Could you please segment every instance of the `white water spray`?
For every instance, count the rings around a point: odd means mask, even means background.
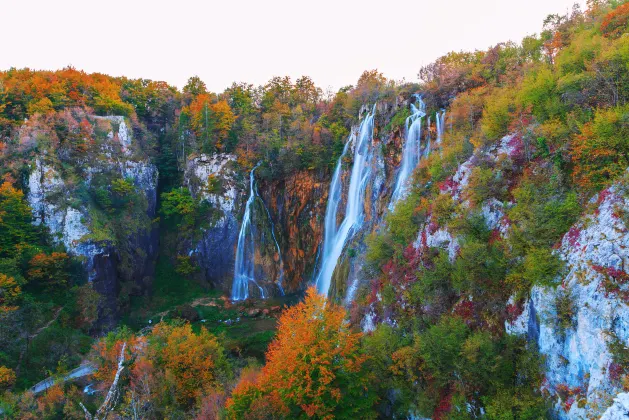
[[[441,109],[441,114],[437,111],[436,118],[436,122],[437,138],[436,143],[439,144],[441,143],[445,129],[445,117],[446,113],[445,109]]]
[[[360,126],[358,134],[352,133],[339,159],[331,182],[326,212],[324,228],[324,238],[321,268],[316,279],[316,288],[321,295],[328,296],[332,275],[348,238],[361,227],[363,221],[365,188],[371,172],[368,163],[371,151],[371,146],[373,135],[373,125],[376,108],[374,104],[373,110],[367,114]],[[342,186],[341,177],[343,159],[347,153],[350,143],[354,143],[354,156],[344,218],[337,229],[337,218]]]
[[[254,273],[254,254],[255,248],[253,231],[251,223],[251,208],[256,196],[254,185],[255,183],[254,172],[260,166],[260,162],[250,171],[250,194],[246,204],[245,211],[239,234],[238,241],[235,264],[233,285],[232,286],[232,300],[236,301],[241,300],[246,300],[249,296],[249,284],[250,282],[256,285],[260,291],[261,297],[265,298],[264,290],[259,286],[255,280]]]
[[[417,106],[411,103],[411,115],[407,118],[405,123],[406,135],[402,158],[402,163],[398,174],[396,183],[389,207],[391,210],[398,201],[406,196],[408,185],[408,179],[418,164],[422,156],[421,145],[421,135],[422,119],[426,116],[425,108],[425,104],[419,95],[415,95]]]

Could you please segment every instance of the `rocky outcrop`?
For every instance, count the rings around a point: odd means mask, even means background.
[[[604,413],[600,420],[612,420],[629,419],[629,393],[621,393],[615,398],[613,403]]]
[[[225,154],[203,155],[191,156],[187,162],[184,178],[184,182],[194,197],[206,200],[221,212],[219,219],[211,222],[210,226],[203,231],[199,240],[190,245],[189,255],[193,257],[202,270],[203,277],[214,286],[227,292],[231,289],[233,277],[235,253],[240,223],[238,219],[238,212],[246,198],[243,193],[243,186],[238,182],[234,165],[237,158],[233,155]],[[209,185],[213,182],[221,187],[215,190],[210,190]]]
[[[283,289],[288,293],[303,289],[310,280],[315,262],[317,250],[322,238],[322,221],[327,195],[327,182],[312,171],[299,171],[276,180],[264,181],[260,175],[256,175],[255,188],[256,193],[251,211],[251,215],[255,246],[255,279],[267,297],[282,293],[277,283],[281,280]],[[233,281],[236,248],[244,206],[248,193],[248,178],[242,176],[246,171],[237,171],[235,156],[226,154],[192,156],[188,161],[184,181],[194,197],[205,199],[220,211],[220,217],[204,230],[199,241],[195,241],[188,252],[202,269],[204,278],[216,287],[230,293]],[[217,191],[207,190],[210,183],[217,183],[222,187]],[[251,287],[251,296],[258,296],[259,290],[255,287]]]
[[[626,347],[629,343],[629,276],[626,271],[629,263],[629,234],[626,223],[629,204],[624,189],[619,184],[601,193],[592,203],[595,207],[594,212],[586,217],[566,234],[558,251],[561,257],[566,263],[567,274],[562,277],[560,286],[556,288],[534,288],[522,314],[512,323],[507,323],[507,331],[516,334],[526,334],[537,346],[546,359],[546,388],[558,397],[556,407],[559,418],[590,418],[601,413],[611,402],[613,397],[621,390],[620,377],[626,373],[614,360],[615,355],[609,344]],[[607,418],[615,418],[616,408],[606,413]]]
[[[277,236],[282,252],[284,267],[284,287],[287,293],[302,290],[311,282],[317,257],[318,249],[322,241],[323,231],[323,221],[327,199],[328,189],[328,184],[324,178],[311,171],[300,171],[292,174],[283,179],[267,182],[260,185],[260,193],[270,212],[270,217],[275,225]],[[268,232],[266,241],[267,254],[273,254],[271,239]],[[278,265],[267,259],[266,271],[272,270]]]
[[[47,150],[34,160],[28,179],[28,200],[33,212],[36,224],[44,224],[48,229],[54,242],[64,245],[68,253],[82,260],[89,280],[103,297],[100,320],[104,323],[113,323],[118,311],[118,298],[124,282],[128,285],[128,293],[143,293],[150,288],[157,248],[157,231],[148,222],[156,216],[157,168],[149,160],[133,158],[142,155],[138,145],[134,144],[132,131],[124,117],[97,117],[79,114],[85,142],[88,146],[86,158],[70,166],[51,150]],[[93,181],[99,177],[103,179],[127,179],[131,182],[144,200],[139,206],[146,223],[134,222],[135,229],[129,228],[127,236],[99,225],[107,223],[107,217],[99,211],[89,191],[94,188]],[[107,133],[99,140],[97,132],[103,130]]]

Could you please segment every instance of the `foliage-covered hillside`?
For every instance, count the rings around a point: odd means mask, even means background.
[[[472,52],[452,52],[419,71],[420,84],[395,83],[374,70],[363,73],[356,84],[326,94],[308,78],[274,78],[262,87],[236,83],[221,93],[209,92],[200,78],[192,77],[181,91],[165,83],[89,74],[70,68],[57,71],[7,70],[0,73],[0,415],[10,418],[253,418],[481,418],[496,419],[591,418],[603,414],[618,393],[629,390],[627,270],[629,179],[629,2],[590,0],[586,9],[546,18],[541,34]],[[328,186],[336,164],[363,113],[377,103],[373,135],[383,173],[378,192],[365,198],[366,225],[344,249],[327,298],[308,288],[318,264]],[[234,243],[250,187],[253,196],[258,270],[286,277],[286,297],[232,303],[223,293],[229,289]],[[446,109],[444,137],[435,143],[437,125],[425,124],[422,134],[434,142],[415,170],[407,197],[388,207],[414,95],[421,93],[428,115]],[[257,162],[255,190],[248,175]],[[354,162],[345,155],[339,165],[348,169]],[[356,294],[347,300],[351,282]]]

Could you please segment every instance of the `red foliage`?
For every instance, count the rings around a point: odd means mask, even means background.
[[[454,181],[452,177],[448,177],[446,180],[437,184],[439,189],[441,193],[445,193],[453,191],[457,189],[459,185],[456,181]]]
[[[524,143],[522,139],[521,135],[517,134],[512,137],[508,143],[508,147],[510,148],[509,156],[515,163],[519,165],[523,165],[525,161],[524,148]]]
[[[502,239],[501,233],[499,229],[493,229],[490,234],[490,237],[488,243],[491,245],[497,242],[500,242]]]
[[[612,362],[608,368],[609,376],[612,381],[618,381],[625,370],[624,370],[622,366],[616,363]]]
[[[433,234],[437,231],[439,227],[436,221],[432,220],[434,221],[429,222],[431,223],[427,226],[426,230],[427,228],[428,233],[432,235]]]
[[[433,420],[442,420],[448,418],[448,414],[451,410],[452,406],[452,393],[450,389],[445,389],[442,393],[441,397],[433,414]]]
[[[459,316],[467,323],[473,320],[474,316],[474,312],[475,306],[473,301],[467,300],[463,300],[465,301],[458,302],[455,306],[453,310],[454,314]]]
[[[506,309],[507,311],[507,321],[512,324],[524,311],[524,306],[522,300],[511,304],[508,304]]]
[[[611,267],[605,267],[598,265],[592,265],[592,269],[596,272],[603,275],[604,279],[601,283],[599,287],[603,289],[606,297],[613,295],[618,296],[624,303],[629,303],[629,290],[621,287],[628,284],[629,284],[629,274],[622,270]]]
[[[578,241],[579,235],[580,237],[581,229],[578,227],[574,226],[570,228],[570,229],[566,235],[566,237],[569,243],[572,247],[576,247],[580,245]]]

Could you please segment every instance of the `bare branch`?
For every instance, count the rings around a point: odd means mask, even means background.
[[[86,420],[92,420],[92,416],[87,409],[83,404],[82,402],[79,402],[80,407],[82,408],[85,413]]]
[[[122,347],[118,362],[118,366],[114,380],[103,403],[93,417],[81,402],[80,404],[86,415],[86,420],[105,420],[110,412],[115,408],[119,395],[119,389],[118,384],[121,374],[124,369],[126,342],[124,342]]]

